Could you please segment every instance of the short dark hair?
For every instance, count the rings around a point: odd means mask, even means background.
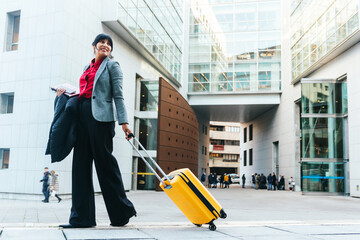
[[[43,168],[46,169],[48,169],[48,167]]]
[[[102,40],[107,39],[109,41],[111,48],[111,53],[113,49],[113,43],[112,38],[108,35],[104,33],[100,33],[102,34],[98,34],[95,38],[92,44],[92,45],[96,46],[96,44]]]

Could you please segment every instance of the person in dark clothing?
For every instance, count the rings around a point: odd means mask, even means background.
[[[243,174],[242,177],[242,188],[245,188],[245,184],[246,180],[245,174]]]
[[[201,176],[201,181],[205,187],[206,176],[206,174],[204,171],[203,174]]]
[[[271,190],[272,190],[272,176],[270,172],[267,178],[268,186],[268,188],[266,189]]]
[[[213,180],[212,185],[213,183],[213,188],[217,188],[218,178],[217,180],[217,175],[215,172],[213,175]]]
[[[49,184],[49,175],[50,175],[48,167],[45,167],[44,170],[43,178],[39,181],[43,183],[42,190],[42,192],[45,198],[42,202],[47,203],[49,202],[49,188],[48,190]]]
[[[284,176],[281,176],[280,183],[279,182],[280,190],[285,190],[285,181]]]
[[[272,185],[274,189],[273,189],[275,192],[277,185],[277,179],[275,174],[273,171],[272,180]]]
[[[256,190],[258,190],[260,186],[260,175],[256,175]]]
[[[224,174],[222,174],[219,179],[220,184],[220,188],[223,188],[224,186]]]
[[[252,177],[252,182],[254,189],[255,187],[255,180],[256,174],[253,174]]]
[[[210,173],[208,176],[208,188],[210,188],[212,184],[212,178],[213,180],[212,175],[214,174]]]
[[[263,173],[262,173],[260,177],[260,189],[266,189],[266,178]]]

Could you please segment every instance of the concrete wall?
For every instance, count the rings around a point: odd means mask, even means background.
[[[210,130],[209,119],[204,116],[197,115],[197,117],[199,124],[199,132],[198,157],[198,175],[199,179],[202,173],[202,172],[206,171],[206,175],[208,176],[210,172],[209,171],[209,164],[210,144],[209,138]],[[207,150],[206,154],[201,152],[203,147],[205,148],[206,146]]]
[[[15,92],[14,109],[14,114],[0,115],[0,148],[10,148],[10,168],[0,170],[0,182],[5,184],[0,184],[0,197],[13,193],[41,194],[40,180],[45,166],[58,172],[60,177],[60,193],[71,193],[71,162],[72,156],[67,157],[62,163],[50,164],[50,157],[44,155],[49,129],[53,115],[53,102],[55,94],[49,90],[50,86],[66,82],[76,85],[84,67],[93,57],[92,41],[98,33],[104,32],[112,36],[114,43],[113,57],[120,63],[124,76],[124,95],[127,108],[130,127],[133,129],[135,102],[135,77],[137,73],[144,78],[158,78],[162,75],[157,71],[118,36],[113,33],[101,24],[101,1],[91,0],[72,1],[68,0],[60,1],[41,0],[37,1],[5,0],[0,0],[0,46],[3,47],[7,12],[21,10],[19,50],[10,52],[0,52],[0,93],[7,92]],[[131,147],[124,138],[121,128],[117,126],[114,141],[114,154],[118,160],[126,189],[131,189],[132,153]],[[96,191],[100,190],[96,182]]]

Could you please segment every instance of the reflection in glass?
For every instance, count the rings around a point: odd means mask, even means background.
[[[343,133],[343,118],[302,118],[302,158],[343,158]]]
[[[119,1],[118,14],[119,19],[134,35],[142,43],[145,48],[149,50],[158,61],[179,81],[181,77],[181,66],[183,25],[182,14],[182,1],[172,1],[170,5],[168,1],[148,1],[140,0],[138,1]]]
[[[250,90],[250,83],[245,81],[241,82],[243,81],[238,81],[234,82],[234,83],[236,91],[246,91]]]
[[[144,147],[148,150],[156,150],[157,148],[157,119],[140,119],[140,125],[139,140]]]
[[[302,107],[302,112],[305,113],[324,114],[322,113],[331,114],[336,114],[334,113],[343,114],[347,114],[347,90],[346,83],[302,83],[302,99],[301,103]]]
[[[138,158],[138,164],[137,183],[137,189],[140,190],[155,190],[156,178],[155,176],[147,166],[142,159]],[[151,159],[146,158],[146,159],[150,164],[154,169],[154,164],[149,160]],[[156,161],[156,158],[153,159]]]
[[[302,191],[309,192],[335,192],[344,193],[344,163],[328,162],[303,162],[301,170],[302,170]]]
[[[158,101],[159,87],[159,83],[156,81],[141,81],[141,85],[140,104],[140,111],[157,111],[158,109]]]
[[[188,87],[188,91],[191,92],[206,92],[210,91],[210,85],[209,83],[205,83],[199,82],[198,83],[194,82],[189,82]]]
[[[354,0],[342,1],[338,0],[320,1],[304,1],[292,0],[292,5],[297,6],[290,18],[292,28],[291,39],[291,48],[292,54],[298,53],[298,49],[301,49],[310,42],[312,55],[309,63],[310,67],[318,61],[324,56],[331,52],[335,48],[347,37],[355,31],[359,29],[359,17],[358,13],[359,7],[359,0]],[[301,70],[297,67],[302,61],[302,60],[291,58],[298,63],[292,66],[293,80],[300,77],[299,76],[309,67],[305,66]],[[314,52],[316,48],[318,52]]]

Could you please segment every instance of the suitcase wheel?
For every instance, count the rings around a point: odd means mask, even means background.
[[[221,209],[220,214],[220,218],[224,219],[228,216],[227,215],[223,209]]]
[[[214,231],[216,230],[216,225],[212,223],[212,224],[209,225],[209,230]]]
[[[201,224],[193,224],[197,226],[197,227],[201,227],[203,225]]]

